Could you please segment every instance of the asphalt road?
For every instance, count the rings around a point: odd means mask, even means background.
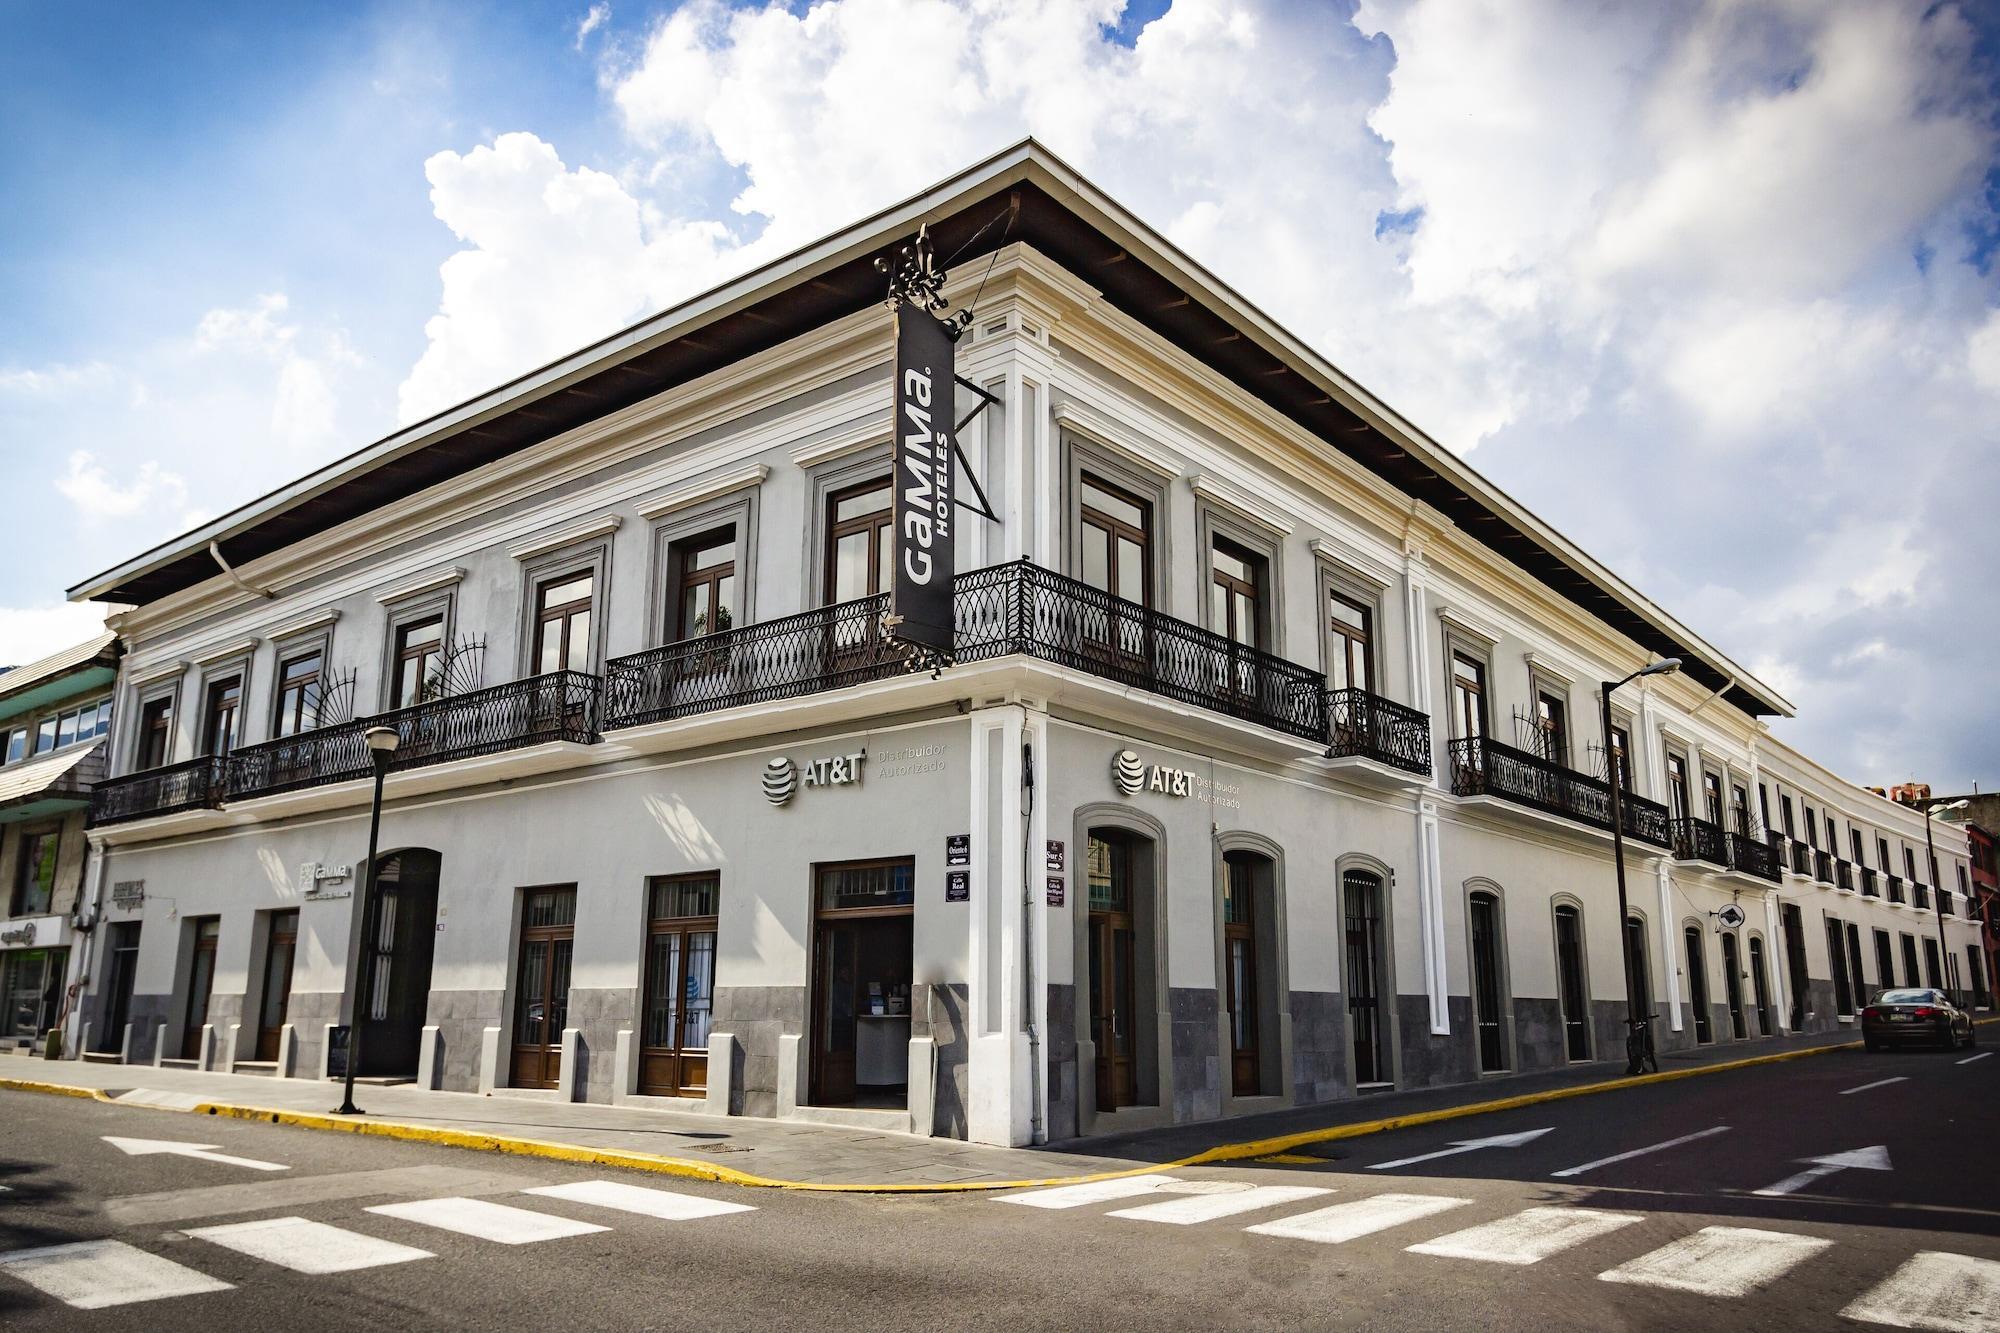
[[[2000,1055],[1843,1052],[1320,1145],[1278,1161],[1156,1173],[1156,1179],[997,1199],[989,1195],[894,1197],[761,1190],[0,1091],[0,1327],[45,1329],[722,1328],[1368,1328],[1375,1329],[2000,1328]],[[106,1137],[187,1143],[284,1170],[154,1152],[129,1155]]]

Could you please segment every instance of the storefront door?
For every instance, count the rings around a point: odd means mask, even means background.
[[[130,1020],[130,1005],[134,987],[141,923],[127,921],[109,925],[106,997],[106,1007],[101,1028],[96,1032],[95,1047],[100,1052],[115,1052],[121,1049],[125,1029]]]
[[[67,949],[20,949],[0,955],[0,1037],[33,1040],[54,1024],[59,1013],[62,981],[67,962]]]
[[[1585,974],[1580,913],[1574,906],[1559,905],[1554,912],[1560,1002],[1565,1029],[1565,1046],[1567,1058],[1572,1061],[1588,1060],[1591,1055],[1588,991]]]
[[[1224,929],[1225,976],[1232,1063],[1232,1092],[1239,1097],[1258,1095],[1261,1090],[1255,903],[1251,864],[1234,854],[1225,862]]]
[[[1749,968],[1752,980],[1754,1000],[1759,1026],[1759,1035],[1769,1036],[1774,1034],[1765,959],[1762,939],[1752,936],[1748,943]]]
[[[819,866],[816,871],[812,1006],[813,1037],[808,1094],[814,1105],[906,1106],[913,944],[914,865],[908,858]]]
[[[1725,993],[1733,1036],[1740,1040],[1747,1036],[1746,1019],[1743,1004],[1740,959],[1736,938],[1733,932],[1724,932],[1721,938],[1722,961],[1724,968]]]
[[[1347,1005],[1352,1044],[1354,1077],[1357,1086],[1387,1082],[1380,1008],[1381,966],[1380,878],[1370,872],[1350,871],[1344,878]]]
[[[706,1090],[707,1052],[714,989],[719,878],[714,874],[657,878],[649,884],[646,989],[638,1092],[656,1096],[698,1096]]]
[[[375,898],[376,923],[370,939],[371,950],[358,1073],[369,1076],[404,1077],[417,1073],[422,1028],[426,1023],[436,936],[437,899],[441,857],[429,849],[408,849],[383,858]]]
[[[281,1035],[288,1010],[298,925],[298,911],[273,913],[270,918],[255,1058],[259,1061],[270,1062],[278,1060]]]
[[[1090,1031],[1095,1050],[1096,1110],[1104,1112],[1137,1103],[1137,1045],[1136,926],[1133,904],[1132,844],[1122,840],[1092,835],[1085,852],[1089,899],[1088,934]]]
[[[1704,952],[1700,928],[1692,925],[1684,928],[1687,974],[1694,1029],[1698,1043],[1705,1044],[1713,1042],[1712,1018],[1709,1002]]]
[[[219,917],[198,918],[193,924],[194,939],[189,971],[188,1003],[180,1059],[197,1060],[200,1054],[202,1031],[207,1022],[213,984],[217,942],[219,934]]]
[[[524,893],[519,959],[517,968],[513,1045],[509,1086],[519,1088],[554,1089],[559,1085],[562,1035],[567,1023],[567,1006],[571,975],[575,905],[575,886],[530,889]]]
[[[1507,1068],[1504,1038],[1499,953],[1498,899],[1494,894],[1481,892],[1472,895],[1469,901],[1474,992],[1481,1072],[1497,1072]]]

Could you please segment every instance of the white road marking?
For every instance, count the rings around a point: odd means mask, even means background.
[[[286,1165],[229,1155],[216,1151],[216,1146],[187,1142],[105,1136],[101,1136],[103,1140],[129,1155],[166,1155],[186,1157],[221,1164],[232,1165],[260,1171],[282,1171],[290,1169]]]
[[[1405,1248],[1410,1252],[1515,1265],[1530,1265],[1557,1253],[1643,1220],[1639,1215],[1569,1207],[1535,1207],[1499,1220]]]
[[[1549,1132],[1549,1128],[1464,1141],[1454,1141],[1453,1145],[1441,1150],[1372,1165],[1367,1169],[1379,1171],[1415,1164],[1490,1147],[1519,1147]]]
[[[1724,1298],[1742,1298],[1773,1282],[1804,1261],[1832,1247],[1832,1240],[1751,1228],[1709,1226],[1598,1276],[1603,1281],[1668,1289]]]
[[[609,1230],[602,1226],[471,1198],[451,1197],[369,1207],[367,1211],[504,1244],[526,1244]]]
[[[596,1180],[524,1189],[524,1193],[554,1198],[667,1220],[691,1220],[756,1210],[752,1205],[711,1199],[605,1180]]]
[[[1753,1192],[1757,1195],[1769,1197],[1788,1195],[1820,1179],[1845,1169],[1860,1169],[1885,1171],[1893,1169],[1885,1147],[1879,1145],[1801,1161],[1808,1164],[1808,1169],[1765,1188]]]
[[[1226,1193],[1214,1193],[1180,1197],[1111,1212],[1108,1216],[1177,1225],[1201,1223],[1256,1210],[1323,1196],[1331,1191],[1322,1187],[1273,1185]]]
[[[1919,1252],[1888,1278],[1869,1290],[1840,1312],[1844,1318],[1902,1328],[1932,1330],[1938,1333],[1996,1333],[2000,1328],[2000,1262],[1941,1252]]]
[[[232,1285],[116,1240],[96,1240],[54,1246],[0,1255],[0,1269],[75,1308],[92,1309],[230,1289]]]
[[[358,1270],[434,1257],[432,1252],[298,1217],[285,1217],[187,1230],[186,1234],[297,1272],[316,1275]]]
[[[1986,1051],[1956,1061],[1957,1064],[1962,1065],[1969,1064],[1988,1057],[1994,1053],[1991,1051]]]
[[[1245,1228],[1247,1232],[1324,1243],[1341,1243],[1421,1219],[1468,1204],[1470,1200],[1452,1197],[1391,1193],[1335,1205],[1292,1217]]]
[[[1907,1081],[1907,1076],[1895,1076],[1844,1090],[1839,1095],[1852,1095],[1901,1082]]]
[[[1552,1172],[1553,1177],[1563,1178],[1581,1175],[1597,1168],[1633,1159],[1645,1155],[1679,1146],[1728,1131],[1731,1127],[1724,1125],[1711,1128],[1686,1135],[1660,1143],[1599,1159],[1574,1167]]]
[[[1147,1174],[1066,1186],[1032,1190],[997,1197],[994,1201],[1047,1209],[1066,1209],[1154,1193],[1162,1186],[1181,1183],[1171,1176]]]

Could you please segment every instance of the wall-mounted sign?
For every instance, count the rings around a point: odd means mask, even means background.
[[[946,878],[946,901],[954,903],[959,902],[969,902],[970,895],[969,884],[969,871],[964,870],[948,871]]]
[[[1065,845],[1062,840],[1052,839],[1047,841],[1045,853],[1045,871],[1053,873],[1062,873],[1065,869]]]
[[[970,840],[968,834],[947,835],[946,862],[947,867],[968,866],[970,862]]]
[[[114,907],[127,910],[136,908],[142,905],[145,897],[145,880],[128,880],[115,882],[112,889],[111,900]]]
[[[1114,754],[1111,765],[1111,775],[1116,789],[1125,796],[1135,796],[1143,792],[1179,798],[1189,797],[1224,808],[1241,808],[1241,784],[1221,784],[1192,770],[1169,765],[1146,763],[1134,750],[1126,749]]]
[[[1747,919],[1745,912],[1738,904],[1733,902],[1723,906],[1716,914],[1718,922],[1724,929],[1736,929],[1742,926]]]
[[[31,921],[19,927],[0,931],[0,944],[24,946],[33,946],[37,933],[35,922]]]
[[[864,750],[795,763],[791,758],[780,756],[767,761],[761,780],[766,799],[775,806],[784,806],[794,797],[802,782],[805,787],[857,785],[861,782],[863,764],[867,756]]]
[[[1063,907],[1065,900],[1065,883],[1063,878],[1059,876],[1049,876],[1046,882],[1046,901],[1048,906],[1055,907]]]
[[[326,885],[336,884],[349,880],[353,873],[352,865],[346,864],[330,866],[314,862],[301,864],[298,873],[298,887],[301,893],[309,895],[326,895]]]
[[[896,441],[894,456],[895,502],[893,550],[894,567],[889,614],[884,623],[896,638],[948,656],[954,644],[953,583],[955,566],[953,521],[955,372],[952,331],[931,313],[908,301],[897,302],[894,418]]]

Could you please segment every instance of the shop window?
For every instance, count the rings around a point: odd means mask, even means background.
[[[42,915],[51,911],[56,874],[59,836],[56,832],[24,833],[18,838],[16,879],[11,896],[9,915],[16,917]]]

